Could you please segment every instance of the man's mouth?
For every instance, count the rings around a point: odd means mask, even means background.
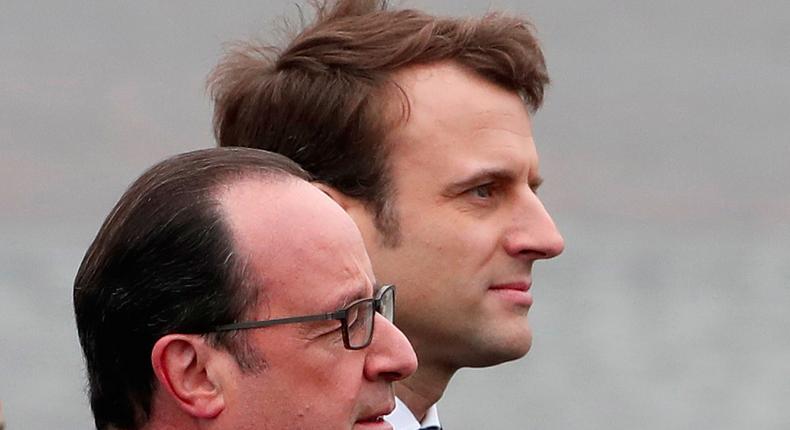
[[[390,428],[389,424],[384,420],[384,416],[390,414],[394,409],[394,404],[391,403],[384,407],[370,413],[357,421],[356,424],[368,426],[368,425],[383,429]]]
[[[357,422],[361,423],[373,423],[384,422],[384,418],[383,414],[378,416],[370,417],[362,419]]]
[[[512,282],[493,285],[488,289],[501,298],[518,305],[525,306],[531,306],[533,303],[532,293],[530,292],[531,286],[531,282]]]
[[[363,429],[378,430],[392,430],[391,425],[384,420],[384,414],[380,415],[371,416],[358,420],[355,424],[355,428],[359,427]]]

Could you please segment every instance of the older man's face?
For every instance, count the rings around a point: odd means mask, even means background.
[[[265,363],[260,373],[244,373],[228,359],[228,378],[235,379],[226,393],[225,422],[235,429],[255,428],[278,429],[387,429],[391,427],[379,419],[395,407],[391,383],[414,373],[417,358],[405,336],[381,315],[377,315],[372,343],[363,350],[349,350],[344,347],[339,321],[327,321],[282,325],[248,331],[249,341]],[[259,320],[332,312],[358,299],[374,295],[375,280],[359,231],[343,210],[313,186],[301,181],[273,184],[257,180],[249,180],[230,187],[220,199],[234,236],[236,250],[250,262],[249,270],[257,279],[260,296],[257,310],[252,317]],[[283,188],[272,194],[272,187]]]

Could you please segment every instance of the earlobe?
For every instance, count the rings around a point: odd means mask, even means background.
[[[184,412],[196,418],[207,419],[215,418],[225,409],[225,402],[222,391],[221,381],[217,380],[210,371],[210,367],[217,351],[206,343],[200,336],[175,334],[165,336],[159,339],[153,347],[151,357],[154,373],[161,386],[169,395],[174,403]]]

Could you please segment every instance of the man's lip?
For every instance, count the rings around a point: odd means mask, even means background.
[[[374,422],[380,418],[390,414],[395,408],[394,402],[375,412],[370,413],[363,417],[357,420],[358,423],[363,422]]]
[[[493,285],[488,290],[497,297],[520,307],[524,306],[528,307],[532,306],[533,302],[532,292],[530,292],[531,284],[530,282],[512,282]]]
[[[383,419],[379,421],[359,421],[354,424],[353,428],[361,430],[363,429],[368,430],[393,430],[392,425]]]
[[[377,416],[372,416],[358,420],[357,421],[358,424],[368,423],[372,423],[383,422],[384,420],[384,416],[386,415],[375,415]]]
[[[528,291],[531,287],[531,282],[514,282],[510,283],[506,283],[493,285],[488,288],[494,290],[509,290],[524,291]]]

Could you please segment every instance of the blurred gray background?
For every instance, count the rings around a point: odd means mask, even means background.
[[[614,1],[523,0],[409,1],[404,4],[443,14],[470,15],[493,8],[530,16],[540,32],[553,81],[545,107],[534,119],[543,175],[548,179],[541,195],[566,237],[567,249],[561,258],[537,266],[531,322],[536,333],[533,349],[525,359],[496,368],[460,371],[441,403],[440,415],[448,429],[783,429],[790,428],[790,95],[790,1]],[[10,430],[91,428],[92,420],[86,399],[83,365],[72,315],[71,284],[80,260],[102,221],[125,187],[149,165],[173,153],[213,146],[204,79],[221,54],[224,42],[256,36],[271,40],[278,15],[297,16],[294,1],[46,2],[0,0],[0,396]]]

